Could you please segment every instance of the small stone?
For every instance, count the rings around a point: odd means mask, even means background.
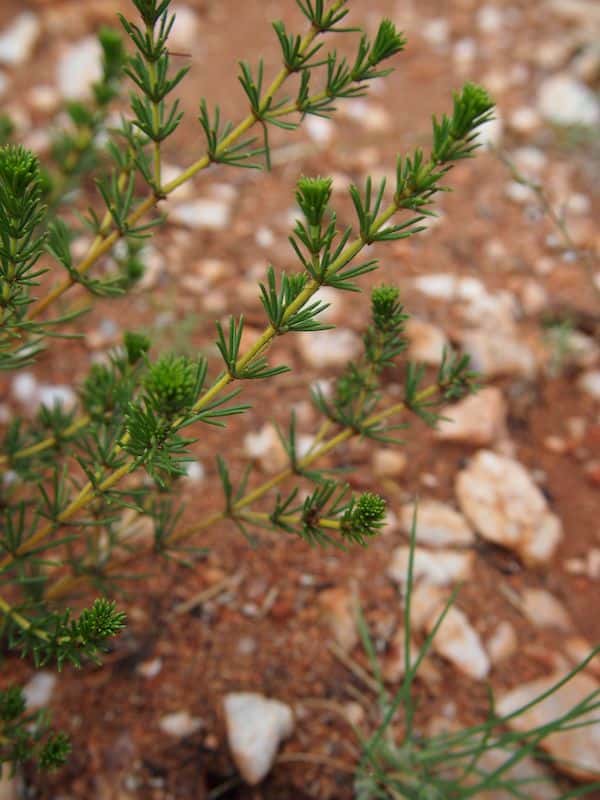
[[[318,145],[325,146],[332,142],[335,132],[335,125],[331,120],[324,118],[313,116],[309,116],[306,121],[304,126],[310,138]]]
[[[159,657],[139,663],[136,667],[136,672],[144,678],[151,679],[157,676],[162,670],[163,663],[162,658]]]
[[[263,248],[268,248],[272,247],[275,241],[274,235],[271,229],[264,226],[260,226],[257,230],[255,236],[255,240],[258,245]]]
[[[542,285],[537,281],[530,279],[525,281],[521,288],[520,295],[521,306],[525,314],[534,316],[543,312],[548,306],[548,294]]]
[[[374,104],[363,99],[356,99],[347,102],[339,107],[340,114],[349,118],[359,123],[366,130],[375,133],[388,131],[391,126],[391,119],[388,111],[382,106]]]
[[[178,4],[174,4],[170,11],[174,15],[175,19],[174,23],[169,35],[169,45],[172,50],[177,51],[186,51],[194,53],[198,50],[198,45],[201,40],[199,33],[200,25],[199,17],[194,9],[187,5]]]
[[[558,672],[549,676],[522,685],[499,698],[496,703],[496,712],[501,716],[511,715],[518,709],[529,706],[524,712],[511,717],[507,724],[518,732],[528,731],[548,725],[572,713],[574,709],[600,690],[600,684],[590,676],[581,672],[539,702],[533,702],[565,678],[564,673]],[[543,738],[538,744],[545,750],[556,760],[554,766],[559,770],[579,780],[595,780],[600,759],[600,725],[596,709],[583,714],[578,714],[576,719],[577,725],[571,724],[570,728]]]
[[[405,472],[407,464],[407,458],[405,454],[395,449],[378,449],[373,453],[372,462],[374,475],[379,478],[396,478],[400,476]]]
[[[592,646],[589,641],[580,636],[572,636],[567,638],[564,644],[565,653],[574,666],[578,666],[584,661],[590,659],[585,667],[586,672],[595,677],[600,679],[600,655]],[[597,654],[589,659],[593,652]]]
[[[12,382],[12,394],[19,403],[28,406],[37,405],[39,394],[39,385],[33,373],[21,371],[14,378]]]
[[[600,370],[591,370],[584,373],[579,377],[577,384],[580,390],[581,390],[592,397],[596,400],[600,401]]]
[[[273,425],[266,423],[259,431],[246,434],[244,438],[244,446],[246,454],[249,458],[259,463],[263,471],[270,473],[284,468],[288,464],[289,459],[284,447]]]
[[[477,54],[477,46],[474,39],[465,37],[455,42],[452,52],[452,55],[457,68],[464,69],[470,67]]]
[[[513,161],[518,171],[526,177],[530,179],[536,179],[547,165],[547,158],[543,151],[536,147],[532,146],[525,146],[517,149],[511,155]]]
[[[389,651],[386,656],[382,671],[384,679],[392,683],[397,683],[404,677],[406,670],[405,637],[405,629],[401,626],[395,633],[390,643]],[[415,664],[419,656],[420,649],[411,638],[409,658],[411,669]]]
[[[325,619],[338,645],[346,652],[350,652],[356,645],[359,639],[356,623],[356,611],[354,598],[346,588],[336,587],[320,592],[318,598]]]
[[[443,610],[448,599],[446,589],[426,583],[417,583],[413,589],[411,598],[410,611],[411,629],[414,631],[419,631],[424,629],[428,621],[434,618],[436,619]]]
[[[185,468],[186,472],[186,479],[191,483],[201,483],[205,479],[206,473],[205,469],[202,463],[197,461],[186,462]]]
[[[477,129],[476,140],[480,145],[494,148],[499,147],[502,141],[504,125],[500,110],[496,108],[492,119],[484,123]]]
[[[25,698],[28,711],[34,711],[46,706],[50,703],[57,680],[56,675],[45,670],[40,670],[33,676],[23,688]]]
[[[68,386],[64,385],[41,385],[39,388],[39,403],[47,407],[52,408],[57,405],[61,406],[66,410],[72,410],[77,403],[77,396],[73,390]]]
[[[461,553],[450,550],[439,549],[433,552],[416,546],[414,553],[413,578],[415,582],[421,580],[425,583],[443,587],[466,580],[471,576],[474,562],[474,553]],[[393,553],[387,571],[387,575],[398,584],[403,585],[407,583],[410,554],[410,549],[407,545],[396,549]]]
[[[572,622],[566,609],[552,594],[542,589],[529,588],[523,591],[521,595],[521,609],[530,622],[538,628],[555,628],[568,631],[572,626]]]
[[[430,44],[434,46],[441,46],[448,42],[450,31],[450,24],[448,19],[444,17],[436,17],[422,22],[420,29],[421,36]]]
[[[432,274],[420,276],[414,280],[415,287],[421,292],[434,299],[444,300],[448,301],[454,298],[456,291],[456,280],[455,276],[445,273]]]
[[[54,112],[60,104],[60,95],[53,86],[47,85],[40,85],[32,87],[27,96],[29,103],[33,109],[41,113],[49,114]]]
[[[490,330],[473,330],[462,333],[462,345],[464,352],[470,356],[472,369],[489,377],[518,375],[530,378],[536,372],[536,360],[534,354],[530,348],[513,336],[499,331],[495,333]]]
[[[506,184],[504,191],[506,197],[514,203],[525,206],[534,203],[536,198],[535,192],[533,188],[520,181],[512,180]]]
[[[233,758],[244,780],[251,785],[256,785],[267,775],[271,768],[281,741],[292,734],[294,725],[292,711],[290,707],[280,701],[268,699],[257,693],[231,693],[224,698],[224,706],[228,739]]]
[[[63,97],[70,100],[79,100],[86,99],[91,94],[92,84],[102,79],[102,50],[96,37],[89,36],[69,46],[59,59],[57,69],[58,88]]]
[[[464,516],[447,504],[436,500],[420,500],[416,508],[416,539],[419,544],[425,544],[437,547],[460,546],[468,546],[474,542],[474,535]],[[415,510],[415,503],[409,503],[402,507],[400,515],[401,526],[406,533],[411,532]]]
[[[174,738],[183,738],[191,735],[195,733],[203,727],[203,723],[201,719],[192,717],[188,711],[184,710],[168,714],[162,717],[159,722],[159,726],[162,732]]]
[[[507,407],[502,393],[497,387],[487,387],[476,394],[468,396],[457,403],[442,409],[442,419],[439,423],[435,434],[437,438],[443,441],[451,441],[480,446],[492,444],[506,434],[506,425]]]
[[[587,555],[587,564],[586,568],[588,577],[592,580],[600,580],[600,548],[592,548]]]
[[[324,369],[344,366],[359,354],[362,340],[352,331],[344,328],[313,333],[302,333],[297,339],[299,349],[306,363],[312,367]]]
[[[490,670],[490,661],[484,649],[479,635],[472,626],[464,612],[456,607],[451,606],[435,635],[432,644],[434,651],[444,658],[449,661],[467,676],[477,680],[483,680],[488,674]],[[426,628],[430,634],[437,622],[437,615],[434,615],[428,622]]]
[[[556,124],[568,126],[575,125],[592,127],[600,123],[600,104],[592,90],[572,76],[564,73],[559,73],[544,80],[539,88],[538,97],[538,109],[543,117]]]
[[[175,206],[171,213],[170,217],[175,223],[191,229],[200,229],[221,230],[228,225],[230,218],[230,202],[214,199],[198,199],[191,202]]]
[[[527,800],[560,800],[564,795],[558,786],[552,779],[549,771],[544,769],[534,758],[528,756],[522,757],[511,766],[505,766],[512,756],[513,752],[507,749],[495,748],[484,749],[477,761],[477,775],[466,783],[479,783],[487,775],[491,775],[504,768],[500,782],[507,786],[527,786]],[[512,790],[496,788],[477,792],[477,800],[514,800],[515,795]]]
[[[449,342],[443,331],[435,325],[411,317],[406,323],[405,332],[409,343],[408,354],[414,360],[433,366],[439,366],[442,362],[444,351],[449,348]]]
[[[496,34],[500,32],[504,25],[504,16],[502,10],[496,6],[492,5],[484,5],[477,11],[476,18],[477,27],[485,34]]]
[[[516,461],[487,450],[478,451],[467,467],[459,473],[456,482],[456,493],[462,511],[480,534],[486,539],[516,552],[527,564],[544,564],[551,559],[562,536],[562,527],[559,519],[549,511],[545,498],[525,468]]]
[[[533,108],[526,106],[515,109],[511,114],[508,121],[509,126],[517,133],[524,135],[529,135],[539,128],[541,122],[539,114]]]
[[[503,661],[511,656],[516,652],[518,644],[517,636],[513,625],[507,621],[499,623],[493,634],[489,637],[486,643],[486,648],[492,663],[495,665]]]
[[[12,66],[18,66],[27,62],[30,58],[41,33],[41,25],[38,17],[34,12],[26,11],[17,16],[9,26],[0,32],[0,62]]]

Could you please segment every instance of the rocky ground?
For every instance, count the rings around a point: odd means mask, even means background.
[[[67,767],[49,780],[28,776],[32,798],[350,798],[358,748],[349,721],[372,733],[379,715],[352,609],[358,598],[373,636],[390,691],[402,680],[402,591],[406,581],[407,539],[416,494],[420,497],[413,626],[418,646],[455,585],[463,585],[417,681],[419,733],[481,721],[492,686],[503,714],[548,686],[600,642],[600,313],[599,158],[600,6],[585,0],[515,0],[511,2],[352,0],[352,19],[372,30],[382,15],[389,15],[410,38],[394,72],[367,99],[348,102],[332,122],[312,120],[298,132],[275,137],[274,169],[269,175],[215,169],[168,200],[169,221],[148,248],[149,269],[141,289],[123,301],[100,302],[89,317],[86,339],[57,346],[32,370],[0,384],[2,422],[58,396],[70,403],[90,364],[118,342],[125,327],[150,327],[167,347],[206,349],[214,339],[214,320],[228,311],[246,314],[250,338],[264,325],[256,287],[268,264],[294,266],[287,237],[294,214],[293,187],[299,173],[333,175],[341,223],[353,219],[345,188],[368,175],[393,175],[394,155],[426,143],[430,114],[448,109],[450,92],[468,78],[483,83],[498,101],[498,117],[483,134],[494,150],[455,170],[448,180],[456,191],[440,199],[440,215],[419,238],[373,248],[382,268],[371,281],[396,281],[412,317],[408,329],[412,356],[435,368],[447,342],[466,350],[483,376],[483,391],[451,408],[437,433],[415,423],[402,450],[355,442],[333,453],[328,465],[354,467],[349,479],[355,489],[378,488],[390,503],[385,533],[367,550],[340,554],[265,535],[255,550],[224,524],[208,530],[199,543],[209,554],[193,569],[136,564],[144,580],[127,584],[129,626],[102,668],[39,674],[27,684],[30,707],[49,702],[58,723],[72,733],[76,749]],[[43,153],[64,97],[77,97],[98,68],[92,32],[128,5],[114,0],[4,0],[0,8],[0,97],[25,144]],[[190,521],[215,507],[219,496],[213,453],[220,449],[237,465],[249,457],[264,478],[281,467],[282,455],[272,426],[296,410],[301,434],[309,441],[320,421],[308,401],[307,384],[334,376],[356,353],[369,308],[365,297],[328,297],[335,332],[289,337],[276,346],[293,373],[246,393],[254,408],[224,433],[203,433],[185,489]],[[187,120],[166,153],[172,175],[197,158],[203,145],[194,118],[202,95],[236,120],[241,114],[235,62],[264,55],[268,71],[278,64],[270,19],[300,20],[293,1],[181,2],[173,49],[191,54],[192,73],[181,91]],[[535,797],[556,798],[600,768],[600,722],[547,743],[550,754],[577,764],[548,772],[550,783]],[[600,687],[598,659],[552,702],[529,712],[526,724],[541,724]],[[519,182],[497,153],[500,149],[527,183]],[[386,378],[392,396],[401,377],[392,371]],[[66,303],[83,302],[75,291]]]

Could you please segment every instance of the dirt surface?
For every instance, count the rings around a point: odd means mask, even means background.
[[[208,552],[191,570],[142,558],[130,568],[141,580],[127,582],[123,603],[130,623],[101,668],[61,674],[52,699],[55,722],[73,735],[74,753],[65,769],[45,780],[30,775],[32,799],[121,798],[350,799],[358,746],[350,726],[336,710],[359,702],[365,730],[374,730],[378,717],[375,695],[328,649],[333,633],[322,612],[319,593],[334,586],[357,592],[383,658],[402,617],[402,599],[385,572],[394,550],[407,539],[395,528],[367,548],[343,553],[310,548],[302,541],[264,533],[254,549],[230,525],[218,524],[193,541]],[[300,174],[335,174],[338,180],[393,173],[395,154],[428,142],[429,116],[449,108],[450,92],[468,78],[495,83],[504,127],[502,146],[509,152],[524,145],[539,147],[546,157],[545,175],[550,186],[586,196],[591,205],[571,226],[581,248],[598,248],[599,168],[597,148],[587,137],[581,144],[544,124],[525,136],[506,123],[515,108],[535,105],[536,87],[547,70],[534,56],[546,44],[564,41],[576,30],[568,20],[543,11],[543,2],[512,1],[513,16],[500,33],[484,33],[477,24],[481,2],[369,2],[354,0],[351,19],[372,31],[379,17],[389,14],[410,38],[406,52],[395,59],[396,71],[376,87],[365,115],[381,111],[383,124],[370,126],[342,115],[336,118],[333,141],[320,149],[304,130],[273,135],[276,163],[271,174],[216,169],[194,179],[198,194],[209,197],[211,181],[233,187],[232,226],[228,233],[192,231],[167,223],[156,236],[155,247],[166,259],[151,287],[120,301],[98,302],[86,321],[90,331],[112,330],[104,349],[116,342],[123,329],[162,324],[161,344],[209,351],[214,371],[219,367],[212,350],[215,316],[244,312],[251,328],[261,330],[263,315],[254,286],[270,262],[279,268],[294,267],[293,254],[287,242],[295,181]],[[577,387],[581,367],[565,365],[553,375],[540,368],[533,377],[509,375],[488,382],[501,388],[508,404],[507,435],[511,455],[534,475],[565,533],[552,562],[539,569],[528,568],[507,551],[477,541],[474,577],[461,588],[458,603],[484,641],[503,619],[511,622],[519,638],[516,653],[493,668],[488,679],[496,693],[547,673],[557,655],[565,655],[565,632],[534,627],[509,600],[527,587],[546,588],[564,605],[572,621],[572,632],[591,644],[600,642],[600,579],[570,571],[569,562],[600,546],[600,422],[598,402]],[[480,279],[489,292],[509,291],[517,299],[531,280],[548,294],[543,310],[519,312],[518,340],[543,342],[543,322],[549,311],[568,316],[579,331],[594,335],[600,307],[579,260],[563,258],[555,227],[534,201],[524,205],[507,198],[508,169],[491,153],[453,170],[448,182],[456,191],[442,198],[442,221],[426,234],[394,245],[372,247],[382,269],[363,281],[365,287],[385,280],[399,283],[407,310],[441,328],[457,342],[461,309],[453,302],[433,300],[415,288],[415,277],[439,272]],[[264,56],[267,75],[277,70],[278,52],[269,21],[279,17],[301,26],[294,2],[188,0],[198,17],[199,37],[190,59],[192,70],[181,91],[186,120],[166,150],[166,162],[183,167],[200,157],[203,144],[195,119],[200,98],[221,104],[225,115],[238,120],[242,103],[235,62]],[[185,485],[186,521],[192,522],[221,504],[213,453],[222,451],[239,477],[244,462],[244,437],[272,419],[285,426],[292,408],[299,408],[302,433],[314,433],[320,421],[308,404],[307,385],[332,373],[307,366],[294,337],[286,337],[271,352],[294,368],[289,375],[244,390],[252,409],[223,432],[205,429],[192,450],[206,470],[202,482]],[[414,494],[455,504],[454,482],[478,446],[437,442],[426,427],[416,422],[406,434],[407,467],[400,477],[381,482],[373,473],[373,445],[351,443],[334,452],[328,466],[353,466],[348,480],[355,489],[378,488],[395,511]],[[51,81],[61,50],[110,20],[127,2],[4,2],[0,5],[0,27],[26,6],[42,16],[47,30],[26,69],[12,71],[4,102],[8,111],[25,110],[24,139],[45,128],[49,118],[29,107],[28,89]],[[282,761],[259,788],[241,785],[226,745],[222,701],[228,691],[254,690],[289,703],[299,711],[294,734],[281,750]],[[440,680],[418,683],[420,732],[452,705],[455,718],[467,724],[484,718],[488,702],[486,682],[471,680],[437,656],[432,658]],[[79,384],[98,350],[89,338],[53,347],[34,369],[39,378],[55,384]],[[182,739],[171,738],[158,727],[163,715],[184,710],[202,721],[198,731]],[[340,325],[360,333],[369,317],[367,297],[343,296]],[[225,264],[219,284],[198,295],[185,283],[212,257]],[[448,41],[436,47],[422,35],[424,21],[440,17],[449,21]],[[342,191],[334,197],[341,224],[352,222],[352,206]],[[208,588],[223,588],[182,615],[173,610]],[[467,39],[477,43],[473,61],[460,62],[455,44]],[[149,679],[142,666],[160,658],[160,672]],[[85,301],[75,290],[66,296],[62,309]],[[402,377],[392,370],[384,377],[392,392]],[[547,437],[559,437],[567,443],[558,453]],[[269,229],[266,247],[255,234],[261,226]],[[569,437],[577,423],[585,432],[575,443]],[[361,646],[350,657],[366,666]],[[525,70],[524,78],[510,78],[518,64]],[[24,666],[13,664],[14,675],[29,675]]]

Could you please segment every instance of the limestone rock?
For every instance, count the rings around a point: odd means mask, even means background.
[[[352,595],[345,587],[335,587],[319,593],[319,604],[323,612],[324,617],[338,645],[346,652],[350,651],[358,644],[359,637],[356,625],[354,601]]]
[[[507,409],[502,392],[497,387],[487,387],[476,394],[468,396],[459,402],[442,410],[443,418],[438,425],[436,437],[444,441],[454,441],[479,446],[492,444],[505,433]]]
[[[556,628],[566,631],[571,629],[572,623],[568,613],[562,604],[550,593],[542,589],[528,588],[521,593],[521,607],[523,612],[532,624],[540,628]]]
[[[423,548],[417,547],[414,553],[413,577],[415,582],[421,580],[426,583],[438,586],[447,586],[468,579],[472,573],[474,553],[461,553],[450,550],[442,550],[430,551]],[[402,586],[407,583],[410,549],[407,545],[395,549],[387,571],[388,577]]]
[[[516,552],[527,564],[543,564],[550,560],[562,536],[562,527],[559,518],[549,511],[545,498],[525,468],[515,460],[486,450],[478,452],[467,467],[459,473],[456,482],[456,492],[462,511],[480,534],[486,539]]]
[[[409,342],[408,355],[414,360],[433,366],[439,366],[442,361],[444,349],[449,347],[448,339],[442,330],[434,325],[411,317],[407,322],[405,330]]]
[[[266,776],[271,768],[281,741],[290,736],[294,727],[292,711],[290,707],[279,701],[266,698],[259,693],[229,693],[224,700],[224,706],[228,739],[233,758],[244,780],[251,785],[256,785]]]
[[[466,546],[473,543],[475,537],[469,525],[463,515],[447,504],[433,499],[419,501],[417,506],[416,527],[416,539],[419,544],[426,544],[438,547],[459,546]],[[409,533],[412,527],[415,508],[413,503],[403,505],[400,515],[401,525],[405,532]]]
[[[92,84],[100,80],[102,76],[102,50],[96,37],[89,36],[69,46],[59,59],[57,67],[58,88],[62,95],[68,100],[81,100],[87,98],[91,93]]]
[[[0,32],[0,63],[12,66],[18,66],[27,62],[31,55],[41,33],[41,27],[39,19],[35,13],[28,11],[24,11],[15,18],[9,26]]]
[[[540,114],[549,121],[558,125],[565,125],[594,126],[600,124],[600,104],[591,89],[577,79],[566,73],[559,73],[545,79],[540,86],[537,103]]]
[[[556,768],[575,778],[583,780],[595,780],[600,759],[600,724],[596,710],[578,716],[577,721],[582,727],[571,726],[571,729],[552,734],[541,741],[540,746],[556,759]],[[568,714],[593,693],[600,691],[600,683],[584,673],[578,673],[551,695],[527,709],[524,713],[514,717],[508,723],[510,727],[520,732],[546,725]],[[556,685],[565,676],[561,671],[552,675],[524,684],[502,696],[497,702],[496,710],[499,715],[507,715],[530,703]],[[586,720],[588,725],[582,725]]]
[[[472,626],[464,612],[453,605],[448,611],[433,640],[432,647],[438,654],[450,662],[469,677],[480,680],[484,679],[490,671],[490,661],[484,649],[479,635]],[[437,613],[427,623],[427,629],[430,633],[436,624],[437,618]]]

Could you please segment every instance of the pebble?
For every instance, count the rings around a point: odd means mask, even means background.
[[[474,553],[462,553],[449,550],[440,549],[433,552],[417,546],[414,551],[413,580],[416,582],[421,580],[425,583],[442,587],[466,580],[471,577],[474,563]],[[410,548],[402,545],[393,552],[387,571],[388,578],[401,585],[407,584],[410,553]]]
[[[480,146],[496,148],[501,145],[503,135],[504,125],[500,110],[496,108],[492,119],[484,123],[477,129],[476,140]]]
[[[500,783],[521,787],[525,786],[527,792],[526,796],[527,800],[561,800],[564,796],[558,785],[551,778],[549,772],[542,767],[539,762],[529,756],[524,756],[503,771]],[[499,748],[490,748],[483,752],[477,762],[477,777],[473,777],[468,783],[477,783],[486,775],[491,774],[502,768],[511,758],[513,751]],[[477,800],[514,800],[516,794],[512,791],[497,788],[478,792]]]
[[[66,410],[72,410],[77,403],[77,395],[69,386],[63,385],[50,385],[42,384],[39,388],[38,396],[40,404],[52,409],[56,404],[62,407]]]
[[[595,780],[600,759],[600,722],[595,711],[577,717],[578,728],[572,719],[570,729],[544,737],[539,746],[556,759],[555,766],[558,770],[580,780]],[[569,714],[595,692],[600,691],[600,684],[587,674],[578,673],[552,694],[540,702],[533,704],[526,711],[509,719],[508,724],[515,731],[522,732],[544,726]],[[503,716],[511,714],[518,709],[531,703],[541,695],[547,692],[566,676],[561,671],[548,676],[522,685],[497,699],[496,712]]]
[[[96,37],[89,36],[69,46],[59,58],[57,66],[57,79],[59,91],[67,100],[81,100],[90,96],[92,84],[100,80],[102,76],[102,50]]]
[[[489,34],[498,34],[504,26],[504,16],[501,9],[494,5],[485,5],[480,7],[476,14],[476,22],[477,26],[482,33]]]
[[[57,680],[56,675],[45,670],[39,670],[28,682],[23,688],[25,698],[28,711],[34,711],[46,706],[50,703]]]
[[[578,388],[596,400],[600,401],[600,370],[591,370],[583,373],[579,378],[577,383]]]
[[[209,199],[198,199],[191,202],[175,206],[170,215],[171,220],[178,224],[191,229],[201,229],[220,230],[225,228],[230,222],[230,204],[227,200]]]
[[[461,341],[463,351],[470,356],[470,365],[472,369],[485,375],[489,378],[500,376],[515,376],[532,377],[536,371],[536,358],[530,347],[515,336],[500,331],[482,330],[474,329],[462,332]]]
[[[449,348],[449,342],[444,332],[438,327],[430,323],[412,317],[406,322],[405,333],[409,343],[408,356],[412,359],[431,366],[439,366],[442,362],[444,351]]]
[[[201,719],[192,717],[188,711],[184,710],[168,714],[162,717],[159,722],[159,726],[162,732],[174,738],[183,738],[191,735],[195,733],[203,727],[203,723]]]
[[[372,466],[374,475],[379,478],[396,478],[404,474],[408,461],[404,453],[394,449],[378,449],[373,453],[372,462]]]
[[[445,659],[452,663],[457,669],[473,679],[482,680],[488,675],[491,667],[490,661],[485,651],[479,635],[473,627],[464,612],[455,606],[451,606],[433,639],[432,646],[433,650]],[[436,624],[438,615],[436,614],[427,622],[426,629],[430,634]]]
[[[191,483],[197,484],[203,482],[206,475],[206,471],[202,463],[198,461],[191,461],[186,463],[185,467],[186,473],[186,479]]]
[[[11,388],[13,395],[18,402],[27,406],[31,406],[37,404],[39,393],[39,385],[33,373],[25,371],[20,371],[13,379]]]
[[[301,354],[306,363],[311,367],[324,369],[344,366],[359,354],[361,347],[361,341],[357,334],[347,328],[336,328],[338,329],[311,333],[302,333],[296,339]]]
[[[292,710],[288,705],[276,700],[268,699],[259,693],[229,693],[224,700],[225,719],[229,744],[233,758],[244,780],[251,785],[256,785],[267,775],[271,768],[281,742],[292,734],[294,726]]]
[[[39,85],[31,88],[27,96],[28,101],[32,108],[38,112],[46,114],[53,113],[58,107],[60,103],[60,95],[53,86],[47,85]]]
[[[169,35],[169,47],[174,51],[185,51],[193,53],[197,51],[199,44],[202,40],[200,36],[200,24],[198,15],[194,9],[187,5],[178,4],[174,4],[170,10],[175,16],[175,20]]]
[[[529,621],[538,628],[555,628],[566,631],[572,627],[572,622],[564,606],[548,591],[542,589],[528,588],[521,593],[520,604],[521,609]]]
[[[507,621],[502,621],[498,625],[493,633],[486,641],[486,649],[493,665],[497,664],[505,660],[511,656],[516,652],[518,644],[517,635],[513,625]]]
[[[288,464],[289,459],[277,432],[272,424],[266,423],[259,431],[247,433],[244,438],[244,448],[247,456],[260,464],[262,470],[266,472],[273,472],[284,468]]]
[[[359,637],[356,624],[356,614],[355,601],[350,591],[342,587],[335,587],[320,592],[318,596],[319,603],[325,620],[329,627],[338,645],[346,652],[350,652],[358,643]]]
[[[314,116],[309,116],[306,120],[303,127],[305,128],[310,138],[318,145],[325,146],[332,142],[335,134],[335,125],[331,120]]]
[[[25,11],[15,18],[9,26],[0,32],[0,62],[12,66],[18,66],[26,63],[30,58],[41,33],[41,27],[39,19],[35,12]]]
[[[456,65],[459,70],[464,70],[470,67],[477,54],[477,45],[474,39],[466,37],[455,42],[452,51],[452,56]]]
[[[443,419],[439,422],[435,435],[439,440],[459,442],[478,446],[491,445],[500,438],[506,435],[506,427],[507,407],[501,390],[495,387],[487,387],[476,394],[467,396],[457,403],[446,407],[441,411]]]
[[[136,673],[148,679],[151,679],[157,676],[162,671],[163,661],[161,657],[157,657],[140,663],[136,666]]]
[[[472,530],[462,514],[447,504],[433,499],[425,499],[418,502],[416,510],[416,539],[418,543],[438,547],[467,546],[473,543],[475,538]],[[405,533],[410,533],[412,528],[415,509],[415,503],[411,503],[403,505],[400,514],[400,524]]]
[[[591,127],[600,124],[600,104],[592,90],[575,78],[565,73],[559,73],[545,79],[541,84],[538,93],[537,107],[542,117],[555,124],[568,126],[574,125]]]
[[[546,500],[526,469],[516,461],[488,450],[481,450],[476,454],[467,467],[458,474],[455,488],[460,507],[467,518],[484,538],[518,553],[525,563],[533,565],[546,563],[551,559],[562,536],[562,526],[558,517],[549,511]]]
[[[450,24],[448,19],[444,17],[437,17],[428,20],[424,20],[421,24],[420,29],[421,36],[430,44],[438,47],[447,43],[449,39],[450,31]]]
[[[539,128],[541,121],[539,114],[532,108],[528,106],[522,106],[514,110],[510,115],[508,119],[508,126],[517,133],[524,135],[530,135]]]

